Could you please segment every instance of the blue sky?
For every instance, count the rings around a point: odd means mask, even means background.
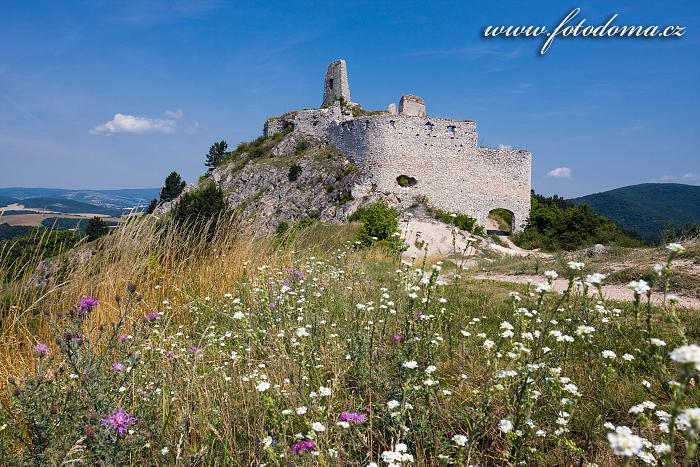
[[[172,169],[194,182],[204,171],[204,156],[213,140],[225,139],[231,146],[259,135],[266,116],[320,105],[323,74],[328,63],[337,58],[347,59],[352,99],[370,109],[384,109],[403,94],[418,94],[427,101],[429,115],[476,120],[482,145],[526,147],[533,153],[532,186],[539,192],[570,197],[648,181],[669,181],[700,184],[700,38],[700,4],[695,1],[675,2],[639,1],[617,2],[487,2],[271,1],[263,2],[108,0],[88,2],[66,1],[4,1],[0,18],[0,186],[37,186],[79,188],[127,188],[159,186]],[[542,39],[483,39],[482,32],[486,25],[544,25],[551,29],[574,7],[582,8],[579,17],[596,26],[618,12],[617,25],[680,25],[688,28],[681,39],[556,39],[545,57],[538,55]]]

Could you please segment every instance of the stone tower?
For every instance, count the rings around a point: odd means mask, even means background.
[[[399,115],[422,117],[426,117],[426,108],[425,101],[421,97],[412,95],[405,95],[400,98]]]
[[[351,103],[349,85],[347,75],[347,68],[345,60],[339,59],[329,64],[324,81],[323,107],[330,106],[338,99],[342,99],[347,103]]]

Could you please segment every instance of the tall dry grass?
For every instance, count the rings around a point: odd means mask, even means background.
[[[274,250],[271,239],[261,239],[239,234],[235,217],[227,216],[216,220],[217,226],[210,240],[207,236],[208,229],[194,229],[182,231],[174,226],[171,220],[160,220],[152,215],[126,224],[108,236],[90,244],[79,244],[75,249],[46,260],[57,267],[46,288],[29,287],[27,283],[41,261],[36,254],[17,269],[16,277],[0,288],[0,343],[0,381],[6,381],[9,376],[21,376],[33,372],[35,361],[31,356],[31,347],[38,341],[50,341],[50,333],[45,320],[37,319],[44,311],[59,312],[68,310],[75,305],[77,298],[84,296],[100,297],[101,303],[94,316],[98,322],[109,322],[118,314],[115,298],[124,291],[128,283],[137,283],[145,305],[157,310],[162,304],[161,290],[177,290],[183,298],[219,294],[238,281],[245,272],[245,262],[251,267],[274,256],[290,255],[289,251]],[[46,241],[43,235],[38,241]]]

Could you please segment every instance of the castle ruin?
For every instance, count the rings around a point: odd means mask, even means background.
[[[267,120],[264,130],[266,137],[291,126],[297,135],[317,138],[330,142],[343,152],[351,163],[363,171],[367,180],[353,191],[353,197],[378,193],[398,201],[415,200],[426,200],[430,206],[451,212],[467,214],[476,218],[481,225],[485,225],[489,212],[497,208],[503,208],[513,213],[512,232],[521,230],[529,215],[531,182],[531,154],[526,150],[507,147],[491,148],[479,146],[476,124],[473,120],[454,120],[427,116],[425,100],[417,96],[407,95],[401,97],[398,111],[393,103],[386,112],[367,112],[351,101],[345,60],[339,60],[330,64],[324,80],[323,106],[319,109],[297,111]]]

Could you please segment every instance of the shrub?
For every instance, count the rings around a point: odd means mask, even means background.
[[[85,234],[87,237],[88,241],[93,241],[109,233],[109,228],[107,223],[99,217],[95,216],[89,220],[85,229]]]
[[[413,177],[412,177],[405,175],[399,175],[396,179],[397,182],[399,186],[404,187],[411,187],[416,185],[417,184],[417,180]]]
[[[461,230],[463,230],[475,235],[485,236],[485,232],[482,226],[478,224],[476,218],[474,218],[465,214],[452,213],[438,209],[432,209],[431,212],[434,218],[444,223],[458,227]]]
[[[306,150],[308,147],[308,143],[304,140],[300,140],[296,142],[295,151],[295,155],[299,156],[303,154]]]
[[[363,222],[357,238],[361,245],[365,247],[376,245],[384,247],[393,251],[401,251],[403,248],[403,242],[398,233],[398,214],[384,202],[375,202],[354,212],[349,218],[350,221],[358,221]]]
[[[213,182],[208,184],[196,191],[189,192],[182,195],[173,210],[173,218],[176,224],[183,230],[196,230],[207,228],[209,239],[215,231],[219,218],[227,212],[227,205],[224,199],[223,193]]]
[[[297,164],[293,165],[289,168],[288,176],[288,181],[293,182],[298,179],[302,172],[302,168],[300,165]]]

